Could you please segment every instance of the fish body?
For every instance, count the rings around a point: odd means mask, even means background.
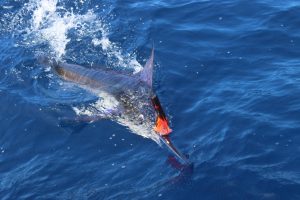
[[[147,138],[150,138],[159,143],[163,141],[170,150],[172,152],[183,162],[187,162],[187,158],[177,150],[168,137],[166,137],[171,131],[166,117],[159,102],[157,97],[153,91],[152,86],[153,66],[154,52],[153,49],[151,54],[142,71],[135,75],[114,72],[110,70],[104,70],[87,68],[79,65],[53,61],[49,63],[55,73],[59,75],[63,79],[77,84],[83,88],[88,90],[97,95],[104,95],[108,100],[116,102],[115,112],[107,113],[108,117],[116,122],[125,126],[133,132]]]

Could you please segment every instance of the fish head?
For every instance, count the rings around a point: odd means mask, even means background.
[[[143,70],[133,76],[130,83],[130,86],[127,84],[126,88],[123,88],[120,98],[124,109],[123,116],[119,119],[123,120],[123,124],[130,128],[132,131],[137,133],[145,137],[156,137],[158,141],[160,136],[164,136],[170,134],[171,130],[166,116],[163,111],[162,107],[157,97],[153,91],[152,81],[153,73],[154,49],[152,49],[150,57],[143,68]]]
[[[139,82],[136,87],[129,89],[122,93],[120,98],[123,105],[124,110],[122,116],[126,121],[125,125],[131,129],[134,125],[137,131],[138,128],[139,132],[143,132],[143,136],[147,137],[154,134],[157,135],[168,135],[172,131],[169,126],[169,123],[165,114],[164,113],[157,96],[153,92],[152,88],[143,82]]]
[[[123,99],[122,101],[127,111],[125,111],[126,115],[131,117],[130,118],[133,122],[148,127],[144,127],[153,132],[163,136],[170,134],[172,130],[169,128],[169,123],[160,103],[158,98],[153,91],[152,81],[153,77],[154,55],[154,48],[152,48],[151,54],[144,67],[142,71],[135,75],[136,82],[130,87],[131,89],[127,88],[123,94]]]

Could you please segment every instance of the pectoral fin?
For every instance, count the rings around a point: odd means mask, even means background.
[[[107,119],[99,116],[77,116],[74,118],[63,117],[59,119],[60,124],[64,126],[62,127],[66,126],[80,123],[90,123],[104,119]]]

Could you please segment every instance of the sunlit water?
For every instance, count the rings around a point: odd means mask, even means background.
[[[300,87],[300,20],[299,16],[300,2],[296,1],[202,1],[114,1],[80,0],[73,1],[43,0],[16,1],[2,0],[0,4],[0,128],[0,199],[300,199],[300,151],[299,147]],[[60,118],[94,114],[104,106],[97,96],[73,84],[59,78],[47,67],[40,64],[37,58],[45,56],[90,67],[105,66],[117,71],[124,70],[133,73],[139,72],[149,55],[153,43],[155,48],[154,86],[171,121],[172,139],[179,149],[189,156],[194,168],[176,170],[168,161],[169,151],[152,140],[140,136],[110,120],[102,120],[92,123],[75,123],[61,127]]]

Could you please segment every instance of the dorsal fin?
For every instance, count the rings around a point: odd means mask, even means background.
[[[144,66],[143,70],[138,74],[140,77],[140,79],[146,83],[151,87],[152,87],[153,70],[154,53],[154,48],[152,48],[151,54],[150,58],[149,58]]]

